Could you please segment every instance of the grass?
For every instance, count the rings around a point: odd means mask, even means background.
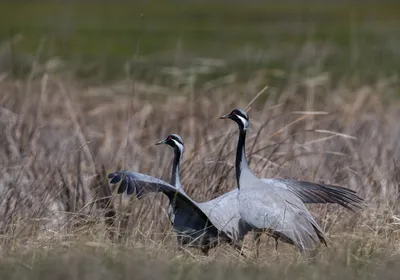
[[[332,242],[328,248],[321,248],[309,265],[288,245],[282,244],[275,254],[273,242],[264,237],[258,258],[254,257],[254,243],[250,234],[245,241],[245,250],[250,259],[243,259],[227,245],[214,249],[208,257],[193,249],[178,250],[166,214],[166,198],[156,194],[139,200],[115,194],[106,181],[107,173],[121,168],[138,171],[168,180],[172,153],[169,148],[154,146],[154,142],[172,132],[179,133],[185,141],[185,155],[182,170],[182,183],[187,193],[198,201],[208,200],[231,189],[235,184],[233,163],[237,127],[216,118],[236,107],[245,107],[262,86],[256,76],[246,84],[234,80],[228,83],[216,84],[209,91],[207,82],[195,95],[189,87],[179,90],[126,80],[99,86],[86,86],[68,76],[46,72],[19,80],[3,76],[1,83],[1,136],[0,165],[1,217],[0,222],[2,251],[0,261],[7,269],[1,270],[8,279],[24,277],[53,277],[54,273],[69,279],[112,277],[123,279],[130,277],[134,270],[143,279],[155,279],[168,275],[173,279],[185,277],[204,279],[203,271],[218,278],[232,277],[236,279],[263,277],[267,274],[278,279],[282,278],[333,277],[372,279],[377,275],[396,275],[396,268],[390,264],[396,261],[400,247],[398,219],[398,163],[399,151],[397,141],[400,132],[397,128],[398,102],[382,95],[393,90],[390,80],[380,80],[377,84],[354,89],[344,84],[340,87],[330,87],[329,78],[321,78],[315,83],[288,84],[285,91],[278,96],[273,87],[268,88],[266,95],[253,103],[250,113],[252,124],[247,146],[251,167],[260,177],[282,177],[337,184],[356,190],[360,196],[366,199],[367,207],[359,213],[352,213],[333,205],[308,205],[311,211]],[[314,115],[303,111],[326,112]]]
[[[178,7],[177,3],[153,5],[130,3],[112,6],[70,2],[68,8],[62,9],[54,3],[32,2],[28,5],[10,2],[0,8],[0,34],[5,41],[0,52],[0,278],[5,279],[124,279],[266,279],[397,279],[400,244],[399,211],[399,120],[397,40],[395,10],[392,6],[350,2],[327,8],[326,4],[297,7],[296,13],[287,9],[288,1],[277,4],[259,2],[226,10],[226,3],[215,1],[209,6],[196,1]],[[182,168],[182,184],[188,194],[197,201],[207,201],[235,187],[234,160],[237,128],[233,123],[217,120],[218,116],[229,112],[236,107],[245,107],[266,84],[269,88],[254,102],[250,110],[251,126],[246,145],[251,167],[259,177],[282,177],[337,184],[353,189],[366,200],[367,207],[358,213],[351,213],[334,205],[307,205],[332,242],[328,248],[320,248],[313,260],[305,260],[288,245],[280,244],[279,251],[274,252],[274,241],[263,238],[258,259],[251,234],[246,237],[244,251],[250,258],[244,259],[226,245],[213,249],[207,257],[193,249],[178,250],[166,212],[167,199],[158,193],[140,200],[117,195],[106,180],[107,173],[125,168],[169,180],[172,151],[167,147],[154,146],[154,142],[171,133],[179,133],[185,142],[185,153]],[[129,17],[136,9],[146,14],[142,19]],[[18,69],[23,69],[26,75],[12,75]],[[347,21],[349,11],[355,11],[351,22]],[[105,79],[109,72],[115,72],[112,80]],[[373,14],[376,20],[363,20]],[[62,25],[70,26],[60,33]],[[104,34],[111,34],[108,40],[104,40]]]

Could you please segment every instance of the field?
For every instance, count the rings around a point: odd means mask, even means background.
[[[288,0],[277,3],[257,1],[229,4],[221,0],[210,2],[140,2],[125,2],[118,5],[71,1],[62,6],[54,1],[11,2],[2,4],[0,13],[0,154],[0,279],[7,279],[285,279],[397,279],[400,244],[399,187],[400,132],[399,119],[399,36],[398,4],[387,1],[364,4],[354,1],[334,4],[324,1],[295,4]],[[178,250],[166,212],[167,199],[160,194],[150,195],[140,200],[117,193],[107,182],[107,173],[122,169],[129,169],[169,181],[173,150],[153,144],[171,133],[179,133],[185,142],[185,153],[182,165],[182,184],[188,194],[197,201],[207,201],[235,187],[234,159],[237,136],[237,125],[217,118],[237,107],[245,108],[250,103],[251,126],[246,145],[251,167],[258,176],[291,178],[341,185],[355,190],[366,202],[366,207],[355,214],[334,205],[307,205],[332,242],[327,248],[320,248],[312,260],[305,260],[290,245],[281,244],[276,253],[273,240],[263,237],[257,258],[251,233],[246,239],[244,251],[250,258],[243,258],[226,245],[213,249],[207,257],[193,249]]]

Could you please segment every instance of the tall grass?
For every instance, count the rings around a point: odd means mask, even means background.
[[[208,82],[198,89],[188,86],[179,89],[165,88],[128,79],[102,86],[85,86],[65,76],[44,71],[22,80],[15,80],[3,77],[0,83],[1,143],[0,147],[1,241],[5,256],[9,256],[11,251],[24,252],[63,250],[74,247],[80,242],[106,249],[112,254],[119,254],[118,244],[132,249],[139,248],[153,254],[190,263],[194,261],[211,262],[215,260],[224,265],[234,262],[263,266],[304,262],[291,247],[282,244],[278,253],[274,252],[272,242],[265,238],[259,259],[253,259],[254,245],[251,236],[245,241],[245,250],[250,256],[250,260],[243,260],[227,246],[216,248],[207,259],[194,250],[177,251],[165,209],[167,200],[161,195],[151,195],[139,201],[126,196],[117,196],[107,183],[106,173],[125,168],[168,180],[171,166],[172,152],[168,147],[153,146],[154,142],[173,132],[181,135],[185,142],[185,154],[182,166],[182,183],[187,193],[197,201],[209,200],[235,187],[234,172],[234,153],[236,142],[236,126],[216,119],[236,107],[245,107],[256,93],[264,86],[257,77],[244,83],[233,80],[222,84]],[[261,177],[282,177],[337,184],[356,190],[360,196],[366,199],[367,207],[359,213],[351,213],[337,206],[311,205],[310,209],[333,242],[329,247],[319,251],[316,260],[319,264],[333,260],[345,268],[362,268],[380,258],[396,256],[399,248],[398,144],[400,130],[397,121],[400,113],[396,101],[386,102],[384,95],[392,88],[391,79],[380,80],[375,84],[352,89],[347,84],[331,87],[329,75],[321,76],[287,85],[284,91],[279,92],[272,86],[254,102],[250,110],[251,128],[247,146],[251,168]],[[54,260],[44,258],[44,265]]]

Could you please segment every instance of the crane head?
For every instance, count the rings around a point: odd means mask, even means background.
[[[167,145],[171,146],[175,150],[180,152],[181,156],[183,155],[184,151],[184,144],[182,139],[179,135],[175,134],[170,134],[163,140],[156,142],[155,145],[167,144]]]
[[[222,119],[230,119],[234,121],[238,124],[240,129],[244,131],[248,130],[249,128],[250,123],[249,118],[247,113],[242,109],[237,108],[237,109],[232,110],[231,113],[228,114],[221,117],[219,118]]]

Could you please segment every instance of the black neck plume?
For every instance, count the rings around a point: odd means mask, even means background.
[[[174,147],[174,157],[172,169],[171,180],[171,184],[176,187],[178,188],[181,186],[180,183],[180,178],[179,173],[180,165],[181,153],[178,147]]]
[[[237,146],[236,157],[236,164],[235,162],[236,172],[237,184],[238,188],[240,188],[240,184],[239,184],[242,168],[248,166],[245,151],[245,145],[246,131],[241,128],[239,130],[239,137]]]

